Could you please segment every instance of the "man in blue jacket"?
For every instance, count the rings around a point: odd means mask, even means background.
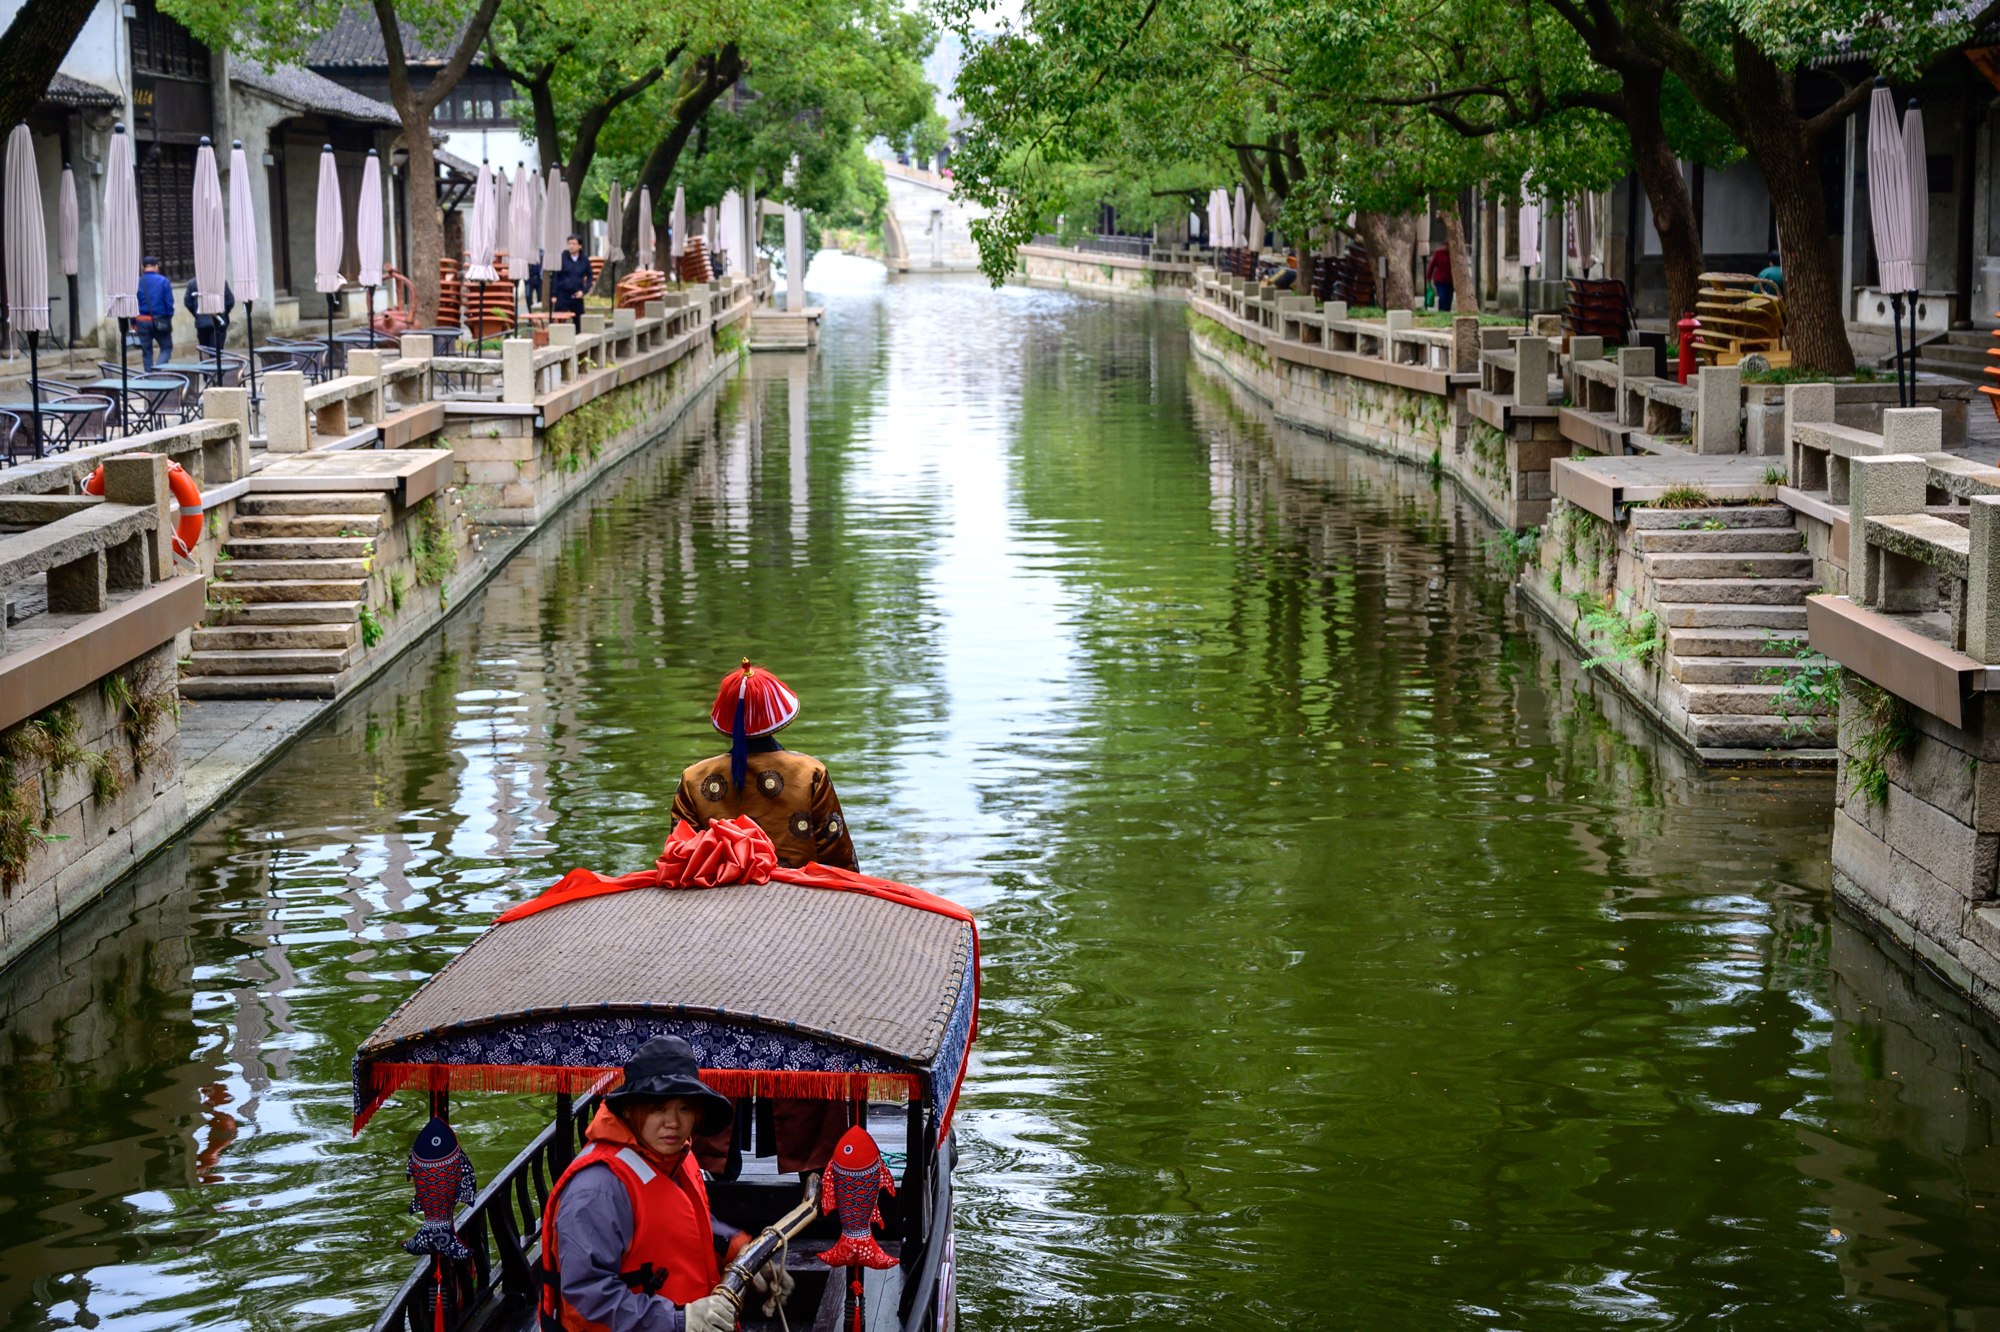
[[[172,321],[175,314],[171,282],[159,271],[160,260],[155,256],[146,256],[137,294],[139,313],[134,323],[139,337],[144,371],[151,371],[155,362],[154,347],[156,340],[163,353],[160,359],[171,362],[173,348]]]

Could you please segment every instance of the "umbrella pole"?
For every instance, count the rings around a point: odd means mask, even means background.
[[[30,330],[28,334],[30,366],[31,405],[33,424],[34,455],[38,460],[45,457],[43,425],[39,399],[38,344],[39,331]]]
[[[70,273],[67,277],[69,300],[68,372],[74,374],[74,354],[75,344],[79,337],[78,292],[78,276]]]
[[[1899,408],[1905,406],[1903,390],[1903,380],[1902,335],[1901,331],[1902,299],[1901,293],[1891,293],[1894,348],[1894,369],[1896,378],[1897,404]]]
[[[250,405],[254,412],[257,396],[256,381],[257,359],[254,343],[254,301],[246,301],[246,350],[248,362],[250,389]]]
[[[334,323],[336,294],[330,291],[327,295],[327,310],[328,332],[325,366],[325,378],[332,379]]]
[[[129,424],[127,416],[129,393],[129,349],[127,345],[130,322],[129,317],[119,317],[119,332],[121,382],[121,392],[119,400],[119,424],[121,435],[129,434]]]
[[[1916,389],[1916,364],[1918,357],[1918,341],[1915,328],[1918,304],[1918,292],[1913,289],[1908,293],[1909,325],[1909,335],[1907,352],[1909,365],[1908,384],[1908,405],[1913,408],[1917,406]]]

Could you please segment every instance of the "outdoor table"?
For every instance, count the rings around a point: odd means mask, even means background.
[[[135,411],[128,409],[127,418],[142,426],[148,423],[160,423],[162,416],[159,405],[169,393],[186,388],[182,380],[143,376],[134,376],[128,381],[109,377],[81,386],[84,390],[112,394],[114,398],[128,388],[132,395],[141,399],[144,404],[142,409]]]
[[[226,362],[219,368],[213,360],[198,362],[181,362],[155,363],[154,370],[185,374],[200,374],[211,384],[217,381],[220,376],[225,376],[231,367]]]
[[[41,402],[42,436],[45,450],[67,451],[73,441],[73,433],[89,414],[101,410],[97,405],[70,403],[60,400]],[[32,430],[31,420],[35,409],[31,401],[0,402],[0,410],[18,415],[22,420],[24,428]]]

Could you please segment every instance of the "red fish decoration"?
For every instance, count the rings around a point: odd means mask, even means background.
[[[406,1176],[416,1184],[410,1211],[425,1218],[417,1233],[402,1243],[405,1250],[413,1254],[430,1254],[442,1258],[463,1259],[472,1255],[455,1230],[456,1205],[473,1202],[477,1186],[473,1169],[448,1123],[434,1115],[419,1133],[411,1150]]]
[[[878,1203],[881,1189],[896,1194],[892,1175],[882,1160],[878,1146],[863,1126],[857,1125],[849,1129],[838,1142],[825,1172],[822,1190],[822,1213],[838,1210],[841,1238],[819,1258],[830,1267],[854,1265],[885,1270],[896,1265],[896,1260],[883,1251],[873,1237],[872,1226],[882,1221]]]

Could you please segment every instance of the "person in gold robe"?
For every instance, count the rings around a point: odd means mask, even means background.
[[[713,821],[747,815],[771,838],[780,865],[796,868],[812,861],[853,872],[859,869],[846,820],[827,769],[817,758],[783,749],[774,736],[799,714],[798,696],[768,671],[745,661],[723,678],[711,713],[712,725],[732,739],[729,751],[687,767],[682,776],[673,804],[673,817],[700,833]]]

